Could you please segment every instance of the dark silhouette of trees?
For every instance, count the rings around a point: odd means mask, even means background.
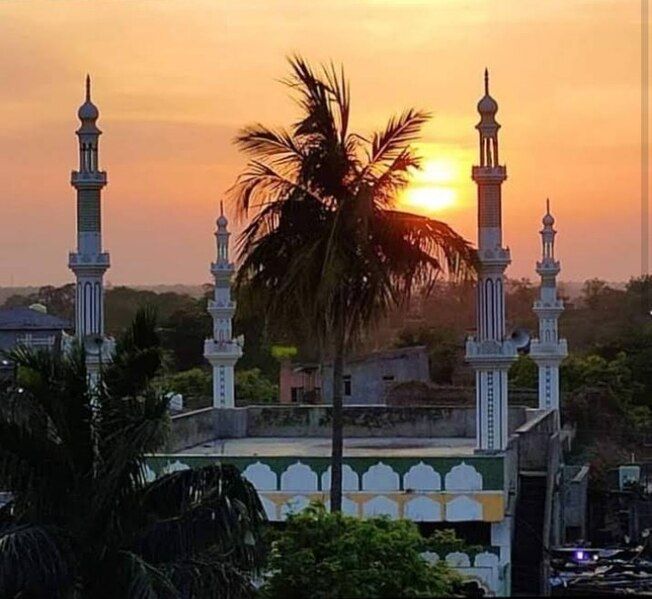
[[[117,345],[114,361],[103,370],[100,383],[89,385],[83,350],[78,346],[70,355],[17,349],[9,355],[18,367],[17,382],[0,391],[0,488],[11,492],[11,501],[0,510],[0,597],[58,598],[159,598],[246,597],[252,592],[251,575],[261,563],[260,529],[265,516],[254,488],[242,478],[235,467],[220,465],[165,474],[152,482],[146,467],[146,455],[162,447],[169,425],[167,398],[149,384],[161,368],[161,349],[152,311],[140,311]]]

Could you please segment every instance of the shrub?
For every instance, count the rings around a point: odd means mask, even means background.
[[[269,565],[270,574],[261,590],[264,598],[271,599],[317,599],[339,597],[354,598],[407,597],[426,597],[451,595],[462,579],[442,561],[430,565],[420,554],[427,548],[427,542],[420,534],[415,524],[411,521],[382,518],[360,519],[336,513],[328,513],[323,505],[313,504],[301,513],[289,516],[285,528],[272,543]]]

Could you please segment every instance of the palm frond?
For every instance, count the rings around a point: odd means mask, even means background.
[[[89,595],[98,599],[110,599],[121,597],[132,599],[180,599],[182,596],[164,570],[149,563],[136,553],[126,550],[120,550],[106,556],[96,569],[98,576],[93,580],[89,582]]]
[[[159,478],[142,489],[138,494],[138,506],[141,513],[147,514],[148,520],[143,529],[137,534],[134,545],[145,558],[159,562],[170,562],[176,559],[190,559],[193,555],[209,550],[217,552],[223,562],[230,562],[241,568],[252,568],[260,565],[261,547],[257,541],[262,524],[266,518],[258,496],[251,484],[243,478],[234,466],[217,464],[197,469],[174,472]]]
[[[21,593],[27,593],[31,596],[50,597],[61,597],[63,591],[71,586],[74,580],[76,565],[69,545],[61,531],[53,528],[33,525],[5,525],[0,528],[0,597],[13,597],[22,596]]]
[[[226,193],[235,200],[240,217],[246,215],[252,208],[264,206],[270,203],[284,199],[293,194],[299,194],[319,201],[319,197],[314,195],[312,191],[298,180],[287,176],[273,167],[275,166],[256,160],[252,160],[245,171],[239,177],[235,184]]]
[[[261,124],[256,124],[242,129],[235,139],[235,144],[245,152],[253,156],[257,159],[270,158],[278,165],[299,165],[304,155],[296,140],[285,129],[274,130]]]
[[[251,577],[251,573],[246,570],[242,570],[231,563],[223,561],[222,557],[211,552],[207,552],[186,560],[179,560],[163,566],[171,580],[180,591],[183,597],[191,597],[195,599],[248,599],[257,596]]]
[[[370,150],[368,156],[368,162],[361,174],[360,179],[364,180],[369,174],[373,174],[375,170],[395,161],[400,156],[416,141],[423,126],[430,117],[429,113],[412,109],[408,109],[398,116],[392,117],[383,131],[377,132],[372,137]]]
[[[115,354],[112,361],[105,369],[103,375],[103,380],[109,395],[116,397],[135,397],[145,389],[153,378],[157,375],[162,365],[162,357],[161,340],[156,328],[157,322],[157,314],[155,309],[149,305],[139,309],[129,327],[118,340]]]

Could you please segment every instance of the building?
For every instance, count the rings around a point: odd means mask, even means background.
[[[386,385],[402,377],[429,379],[425,348],[408,348],[350,362],[345,373],[345,394],[357,400],[344,407],[343,512],[360,517],[383,515],[414,520],[425,530],[452,528],[467,542],[482,549],[436,556],[477,581],[489,595],[507,596],[517,591],[535,595],[544,590],[549,547],[561,540],[566,524],[560,498],[579,495],[577,480],[572,493],[564,489],[563,444],[568,441],[555,411],[507,404],[507,370],[517,356],[517,345],[505,336],[503,274],[511,256],[502,245],[501,186],[507,175],[504,166],[499,166],[495,100],[489,96],[488,78],[485,74],[485,94],[479,104],[480,163],[471,171],[478,186],[478,249],[480,264],[478,287],[478,331],[467,345],[467,356],[476,373],[476,406],[451,401],[450,405],[377,405]],[[317,499],[328,504],[330,489],[331,405],[295,405],[286,405],[209,408],[173,416],[172,435],[166,452],[154,455],[148,460],[147,475],[151,479],[169,472],[220,462],[233,463],[256,488],[270,521],[280,521]],[[290,372],[282,384],[284,401],[300,398],[320,390],[328,398],[328,366],[317,381],[314,366],[308,371]],[[224,346],[233,342],[224,321],[207,344],[219,343],[220,330]],[[574,512],[572,526],[577,527],[578,514]]]
[[[300,364],[292,363],[290,359],[281,361],[279,373],[279,400],[281,404],[317,404],[322,402],[322,396],[321,392],[322,384],[321,365],[317,363],[302,363]]]
[[[345,405],[364,405],[385,404],[387,392],[395,383],[408,382],[421,382],[426,383],[430,381],[428,352],[426,346],[415,346],[374,352],[348,359],[344,366],[344,378],[343,401]],[[288,360],[281,364],[279,383],[280,403],[332,403],[333,369],[332,364],[293,364]]]
[[[233,337],[232,322],[236,307],[236,303],[231,296],[231,281],[234,271],[234,265],[229,260],[229,242],[228,221],[224,215],[223,204],[220,202],[220,215],[216,222],[217,228],[215,232],[216,242],[216,261],[211,264],[211,273],[214,278],[214,298],[208,302],[208,309],[213,321],[213,337],[206,340],[204,346],[204,356],[211,365],[213,373],[213,406],[217,408],[231,408],[235,406],[234,369],[235,364],[242,354],[242,349],[238,343]]]
[[[345,405],[374,404],[385,404],[387,391],[396,383],[412,381],[426,383],[430,381],[429,360],[428,352],[426,346],[415,346],[374,352],[360,357],[347,360],[344,366],[344,380],[343,401]],[[332,364],[325,364],[322,370],[322,398],[325,403],[332,403],[332,397],[333,371]]]
[[[63,332],[71,328],[70,322],[48,313],[39,304],[32,306],[0,309],[0,351],[6,351],[18,346],[48,349],[56,349],[60,348]]]
[[[489,95],[489,74],[485,69],[485,94],[478,104],[480,120],[476,127],[479,133],[479,165],[472,168],[472,177],[477,185],[478,209],[478,274],[476,302],[477,334],[467,342],[466,359],[475,372],[476,397],[478,420],[477,445],[480,450],[499,451],[506,449],[508,438],[507,416],[508,396],[508,370],[517,357],[517,348],[511,340],[506,338],[505,317],[504,272],[511,260],[509,249],[502,246],[502,207],[501,186],[507,177],[506,168],[499,163],[498,133],[500,126],[495,119],[499,104]]]
[[[538,367],[539,408],[560,411],[560,383],[559,372],[560,364],[567,355],[567,341],[559,337],[558,320],[565,307],[557,293],[556,278],[560,271],[560,262],[555,259],[555,240],[556,232],[554,228],[555,219],[550,212],[550,202],[546,200],[546,213],[542,220],[543,227],[540,233],[542,240],[542,259],[536,265],[536,269],[541,278],[539,299],[534,302],[533,310],[537,315],[539,323],[538,338],[531,340],[530,355]]]
[[[104,292],[103,277],[110,264],[110,258],[108,252],[103,251],[102,243],[101,192],[107,183],[106,172],[99,169],[99,137],[102,133],[96,123],[100,113],[91,100],[91,80],[87,75],[85,100],[78,110],[78,117],[82,124],[76,132],[79,145],[79,168],[71,173],[71,184],[77,191],[77,250],[69,254],[69,266],[76,278],[75,321],[75,338],[85,346],[87,361],[87,367],[91,376],[96,375],[102,363],[110,361],[115,348],[114,340],[105,336],[104,325]]]

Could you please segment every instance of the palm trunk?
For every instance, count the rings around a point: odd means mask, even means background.
[[[340,512],[342,507],[342,470],[343,448],[343,380],[344,358],[344,330],[342,326],[335,343],[335,349],[333,365],[333,386],[332,409],[332,448],[330,502],[331,512]]]

